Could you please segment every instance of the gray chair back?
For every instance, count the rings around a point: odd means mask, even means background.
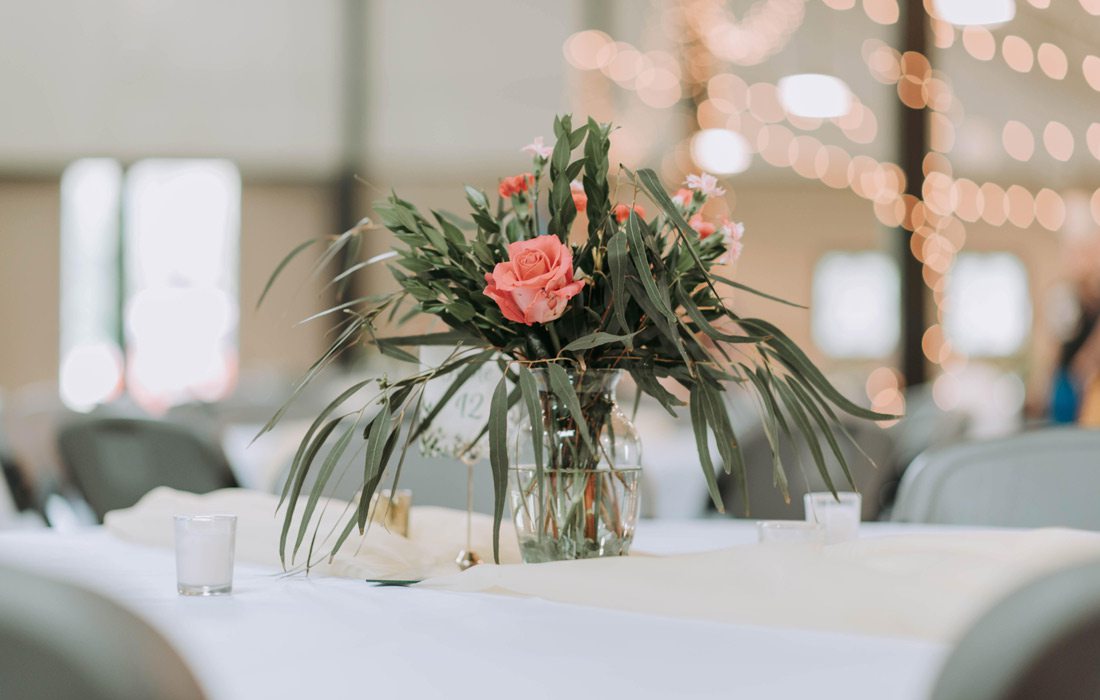
[[[0,568],[0,698],[34,700],[202,700],[204,693],[180,657],[157,632],[126,610],[99,595],[72,585],[13,568]]]
[[[1057,427],[994,440],[963,444],[924,453],[916,459],[906,472],[900,486],[892,520],[902,522],[1021,527],[1063,526],[1100,531],[1100,431]]]
[[[206,442],[184,427],[160,421],[123,418],[98,418],[70,424],[59,431],[58,444],[62,460],[74,482],[99,519],[111,510],[129,507],[155,487],[164,486],[195,493],[205,493],[238,484],[221,450]]]
[[[1100,598],[1100,562],[1090,562],[1059,571],[1032,582],[1010,594],[991,609],[967,632],[947,660],[932,692],[931,700],[1032,700],[1037,699],[1082,700],[1100,697]]]
[[[741,434],[741,444],[747,472],[749,510],[747,516],[758,519],[802,519],[804,515],[803,495],[808,492],[829,491],[816,466],[811,452],[803,440],[781,439],[780,457],[788,479],[790,502],[786,503],[773,482],[773,465],[770,446],[762,429]],[[837,430],[836,438],[848,464],[857,491],[862,494],[862,520],[876,520],[882,506],[882,493],[891,472],[887,466],[895,444],[888,432],[869,422],[845,422],[852,441]],[[723,474],[718,477],[726,512],[736,516],[744,516],[744,499],[737,478]],[[822,447],[833,484],[838,491],[853,491],[839,463],[823,440]]]

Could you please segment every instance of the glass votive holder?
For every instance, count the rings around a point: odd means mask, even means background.
[[[229,594],[232,590],[236,524],[237,515],[175,515],[175,535],[177,574],[177,589],[179,594],[191,596],[208,596]]]
[[[412,491],[408,489],[398,489],[395,493],[388,489],[384,489],[372,496],[368,517],[369,522],[382,524],[388,532],[408,538],[410,513],[412,501]]]
[[[823,527],[817,523],[794,520],[774,520],[756,522],[758,541],[763,544],[825,544],[825,532]]]
[[[827,544],[857,539],[861,517],[862,500],[860,493],[848,492],[838,492],[836,496],[829,492],[814,492],[803,495],[806,521],[818,523],[824,527]]]

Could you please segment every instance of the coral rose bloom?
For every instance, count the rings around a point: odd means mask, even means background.
[[[528,240],[513,242],[508,246],[509,260],[497,264],[491,274],[486,274],[487,286],[483,292],[495,301],[507,320],[530,325],[537,323],[547,323],[560,317],[565,311],[571,298],[580,292],[584,285],[584,281],[574,281],[571,248],[552,235],[543,235]]]
[[[619,204],[614,207],[613,212],[615,218],[618,223],[623,223],[629,218],[631,207],[625,204]],[[645,209],[640,205],[634,205],[633,210],[639,218],[645,218]]]

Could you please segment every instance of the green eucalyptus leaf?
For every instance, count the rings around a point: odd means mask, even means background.
[[[393,417],[389,396],[382,403],[378,413],[374,418],[367,439],[368,440],[364,468],[364,483],[369,484],[373,481],[377,484],[386,465],[383,460],[386,449],[386,445],[390,438],[393,427]],[[365,489],[360,498],[360,504],[358,514],[358,528],[360,533],[364,533],[369,509],[370,496]]]
[[[307,502],[301,518],[297,535],[292,554],[292,558],[297,555],[309,526],[318,501],[334,470],[347,448],[358,426],[358,421],[352,421],[338,439],[324,461],[310,492]]]
[[[566,371],[559,364],[551,363],[546,368],[551,390],[563,403],[567,408],[583,440],[590,451],[595,452],[595,447],[573,386]]]
[[[506,377],[502,377],[493,393],[490,406],[489,430],[490,464],[493,478],[494,496],[493,525],[493,553],[494,561],[500,563],[500,534],[507,491],[508,470],[507,439],[507,425],[508,397]]]
[[[609,344],[620,343],[629,348],[632,339],[636,333],[630,333],[619,335],[599,331],[581,337],[569,343],[562,348],[562,352],[573,352],[591,349],[597,347]]]
[[[716,471],[710,453],[708,435],[708,422],[706,417],[701,385],[697,384],[692,388],[689,403],[691,422],[700,461],[710,496],[718,512],[725,513],[724,505],[717,482]]]
[[[256,306],[257,310],[262,304],[268,293],[276,280],[287,265],[300,253],[317,242],[318,239],[310,239],[298,245],[280,261],[267,281],[257,302]]]

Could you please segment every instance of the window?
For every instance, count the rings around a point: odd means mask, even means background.
[[[898,271],[893,261],[884,253],[868,252],[832,252],[822,257],[815,268],[813,280],[812,335],[815,343],[828,355],[839,358],[881,358],[893,352],[899,340],[899,320],[900,292]]]
[[[111,160],[79,161],[66,172],[68,187],[63,185],[62,397],[73,409],[86,410],[117,395],[123,387],[143,407],[156,413],[189,401],[216,401],[234,387],[237,363],[239,214],[240,184],[236,167],[225,160],[161,160],[138,161],[123,177],[121,167]],[[113,172],[113,188],[106,187],[108,172]],[[66,376],[79,377],[66,389]],[[114,378],[107,391],[109,373]],[[75,265],[80,273],[69,274]]]
[[[120,204],[122,169],[116,161],[108,159],[84,159],[72,163],[64,172],[61,183],[61,243],[60,346],[59,390],[63,403],[75,410],[84,411],[118,396],[122,389],[122,356],[118,329],[120,304],[118,279]]]
[[[948,275],[944,313],[946,339],[956,351],[969,356],[994,357],[1010,356],[1019,351],[1030,333],[1032,314],[1027,273],[1023,263],[1013,254],[1000,252],[996,253],[960,253]]]

